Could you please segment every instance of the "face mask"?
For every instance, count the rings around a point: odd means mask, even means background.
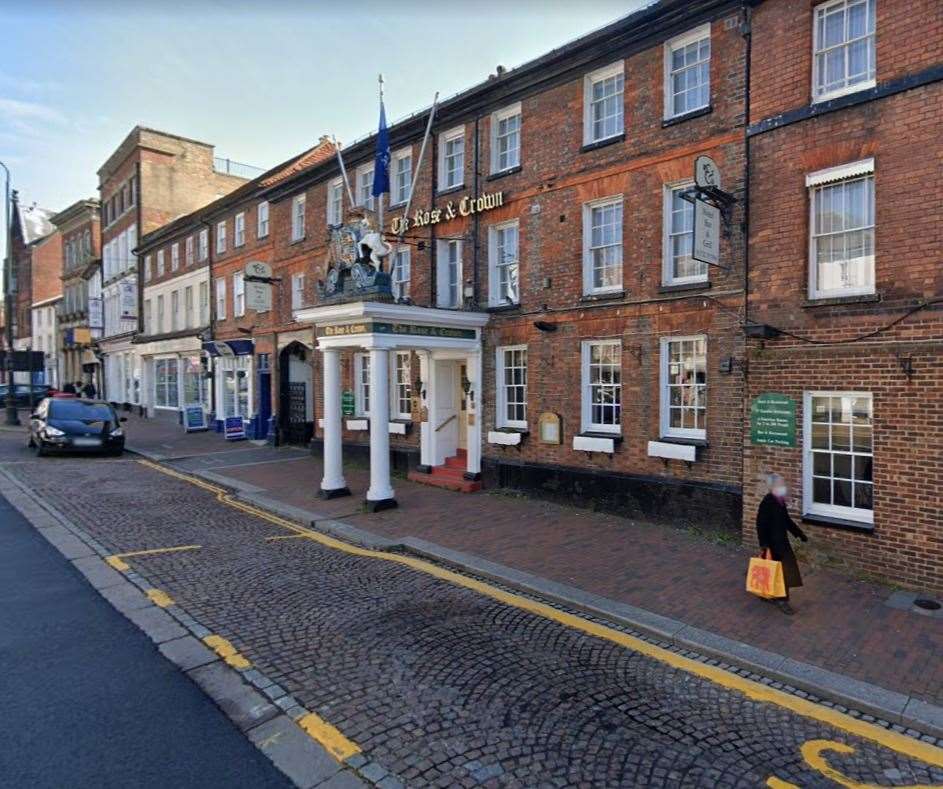
[[[785,498],[788,492],[786,486],[778,486],[774,487],[772,491],[774,495],[779,498]]]

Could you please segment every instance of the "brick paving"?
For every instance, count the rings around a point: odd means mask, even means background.
[[[851,745],[853,754],[829,754],[829,762],[854,782],[896,786],[943,782],[943,769],[928,766],[775,705],[756,701],[643,655],[398,564],[348,554],[305,539],[268,540],[288,533],[278,526],[222,504],[211,493],[128,460],[36,459],[0,434],[0,459],[4,469],[54,505],[94,538],[116,553],[193,543],[201,549],[131,558],[132,567],[202,624],[226,638],[261,671],[359,745],[376,776],[391,774],[408,786],[761,786],[771,774],[802,787],[829,783],[804,763],[798,750],[805,741],[825,739]]]
[[[347,466],[344,471],[353,496],[326,502],[315,498],[322,472],[319,458],[296,462],[297,449],[269,449],[253,454],[254,464],[242,466],[234,453],[212,461],[215,473],[262,488],[267,496],[387,537],[417,537],[688,623],[697,627],[842,674],[938,704],[943,704],[943,673],[938,670],[938,656],[943,653],[943,621],[885,605],[892,590],[804,562],[805,545],[797,546],[806,586],[794,592],[795,617],[787,617],[743,591],[748,551],[709,533],[699,534],[496,492],[464,495],[420,485],[401,479],[393,480],[400,508],[375,514],[364,513],[361,504],[369,483],[368,468]],[[202,434],[196,441],[229,453],[245,451],[246,444],[226,445],[221,436]],[[179,460],[180,468],[199,468],[200,459]],[[139,429],[135,422],[129,441],[133,447]],[[814,548],[815,530],[810,527],[811,544]],[[161,434],[152,425],[148,436]]]

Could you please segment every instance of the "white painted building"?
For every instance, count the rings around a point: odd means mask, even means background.
[[[38,303],[33,303],[31,310],[31,324],[32,350],[44,353],[44,383],[55,388],[61,387],[62,381],[61,357],[58,352],[58,333],[57,306],[63,297],[57,296]]]

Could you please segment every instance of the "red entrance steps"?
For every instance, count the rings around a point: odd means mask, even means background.
[[[457,455],[445,459],[444,465],[433,467],[428,474],[414,470],[409,472],[408,479],[412,481],[433,486],[464,493],[472,493],[483,489],[480,481],[464,479],[464,474],[467,468],[467,452],[463,449],[459,449]]]

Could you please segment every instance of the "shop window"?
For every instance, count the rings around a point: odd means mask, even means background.
[[[177,408],[179,404],[178,383],[178,362],[176,358],[155,359],[155,406],[163,408]]]
[[[706,339],[703,335],[694,337],[661,338],[661,377],[660,420],[662,437],[690,438],[702,440],[706,438],[706,419],[707,407],[706,374],[707,366]]]
[[[622,232],[623,210],[621,196],[583,205],[584,294],[602,294],[622,290],[622,264],[623,250]]]
[[[808,514],[852,520],[868,524],[873,523],[873,403],[871,393],[849,392],[806,392],[804,398],[804,459],[803,510]]]
[[[603,341],[583,341],[581,349],[581,383],[582,395],[581,402],[582,432],[600,432],[617,434],[621,432],[621,340],[605,340]]]
[[[490,306],[510,305],[519,303],[519,229],[518,220],[490,227],[488,235],[489,243],[489,264]]]
[[[511,106],[493,113],[491,117],[491,173],[495,174],[520,166],[521,134],[521,106],[519,102]]]
[[[848,165],[822,171],[807,176],[806,183],[810,190],[811,219],[810,226],[810,242],[809,293],[810,299],[872,294],[875,287],[874,255],[875,209],[873,158]]]
[[[250,374],[250,358],[246,356],[238,356],[228,359],[219,359],[218,362],[221,366],[221,382],[223,413],[223,418],[227,417],[240,416],[247,420],[250,416],[249,404],[250,400],[249,390]]]
[[[663,283],[668,285],[704,282],[708,280],[708,264],[693,259],[693,234],[694,212],[693,204],[681,197],[682,193],[691,187],[691,182],[680,185],[666,186],[664,190],[663,241]]]
[[[710,24],[709,23],[665,43],[665,119],[673,118],[710,106],[710,57],[711,53]]]
[[[496,426],[527,429],[527,346],[515,346],[499,347],[496,351]]]
[[[205,409],[207,402],[207,382],[204,376],[203,365],[199,356],[181,358],[180,362],[182,373],[184,405],[202,405]]]
[[[876,0],[840,0],[816,6],[814,14],[814,26],[813,101],[822,101],[875,86],[876,72],[875,37],[875,10]]]
[[[621,61],[587,75],[584,81],[584,145],[590,145],[624,134],[624,62]]]

